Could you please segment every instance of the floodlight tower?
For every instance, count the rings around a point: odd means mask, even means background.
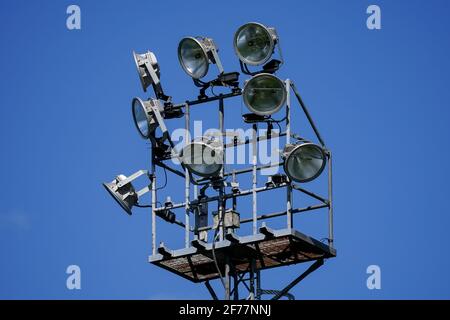
[[[240,299],[240,288],[247,290],[246,299],[261,299],[263,295],[271,295],[274,300],[284,297],[291,299],[295,298],[288,291],[322,265],[325,259],[336,257],[333,230],[332,172],[332,156],[317,128],[293,81],[280,79],[274,74],[283,63],[278,36],[274,28],[269,28],[259,23],[248,23],[239,28],[235,35],[234,46],[240,62],[242,72],[250,77],[240,89],[238,72],[225,73],[214,41],[207,37],[187,37],[182,39],[178,47],[179,63],[201,91],[197,99],[175,104],[163,93],[159,78],[160,69],[154,54],[134,55],[143,88],[153,85],[157,99],[143,100],[139,98],[133,99],[132,106],[133,119],[140,135],[151,142],[152,149],[150,171],[142,170],[128,178],[119,175],[113,182],[104,185],[108,191],[127,213],[131,214],[132,207],[151,207],[152,235],[152,247],[149,262],[196,283],[204,283],[213,299],[219,299],[209,281],[220,279],[225,291],[223,299]],[[166,125],[167,120],[184,117],[185,141],[191,138],[190,117],[191,109],[212,103],[218,103],[218,116],[219,138],[212,136],[199,137],[189,142],[180,150],[176,150]],[[243,120],[252,126],[252,138],[243,140],[236,137],[232,142],[225,142],[225,101],[241,97],[250,113],[243,115]],[[327,244],[297,231],[294,226],[294,215],[320,209],[328,210]],[[281,290],[265,290],[261,288],[261,270],[311,262],[309,268]],[[184,180],[185,191],[182,202],[173,202],[171,197],[163,203],[159,202],[156,174],[158,167]],[[184,247],[174,250],[169,248],[162,242],[157,244],[157,217],[184,229]],[[228,170],[224,165],[226,150],[252,144],[252,163],[248,168]],[[258,164],[257,151],[262,142],[282,138],[285,142],[280,161],[264,165]],[[292,132],[291,127],[293,100],[297,102],[316,136],[317,144]],[[282,211],[260,213],[258,207],[258,196],[278,189],[285,189],[286,196]],[[319,177],[327,170],[327,196],[322,196],[306,188],[305,184]],[[286,174],[275,174],[263,185],[257,184],[261,171],[270,168],[283,168]],[[296,194],[304,194],[319,203],[295,208],[293,199]],[[151,180],[148,187],[136,192],[130,181],[144,174]],[[245,215],[239,209],[240,198],[250,197],[252,201],[251,214]],[[284,217],[287,225],[281,229],[273,229],[265,222],[277,217]],[[209,64],[216,64],[220,75],[208,81],[200,80],[208,74]],[[229,88],[229,92],[210,96],[206,95],[206,89],[216,86]],[[239,183],[244,174],[251,174],[251,188],[242,190]],[[237,235],[240,225],[251,223],[251,235]],[[151,191],[151,204],[143,205],[138,201],[143,194]],[[284,110],[286,115],[280,120],[276,120],[271,116]],[[278,46],[280,59],[269,60]],[[264,124],[270,129],[264,134],[259,133],[258,128]],[[184,211],[184,221],[177,220],[176,211]],[[171,159],[178,159],[181,169],[169,164]],[[254,66],[263,65],[261,70],[250,71],[248,65]],[[280,125],[280,132],[272,132],[273,123]],[[212,239],[208,241],[208,233],[213,234]],[[209,224],[211,212],[213,219]]]

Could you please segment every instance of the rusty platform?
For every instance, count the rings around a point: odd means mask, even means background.
[[[248,271],[251,261],[256,261],[256,269],[260,270],[322,259],[332,258],[336,256],[336,250],[321,242],[292,229],[273,230],[266,227],[261,227],[258,234],[249,236],[241,237],[234,235],[227,235],[225,240],[216,242],[214,247],[214,251],[220,270],[224,273],[225,257],[229,257],[238,273]],[[201,282],[218,278],[219,276],[213,259],[212,244],[192,240],[192,247],[173,251],[163,246],[158,249],[158,254],[149,257],[149,262],[174,273],[193,282]]]

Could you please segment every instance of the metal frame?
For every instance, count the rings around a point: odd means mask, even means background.
[[[286,215],[286,230],[294,231],[294,224],[293,215],[324,208],[328,208],[328,249],[334,253],[326,258],[335,256],[333,226],[332,177],[332,156],[318,130],[294,83],[289,79],[285,81],[286,93],[286,114],[285,121],[286,131],[271,137],[258,135],[257,124],[253,125],[253,135],[251,140],[227,145],[222,138],[224,160],[226,148],[231,148],[243,144],[253,144],[252,165],[247,168],[230,172],[225,172],[225,165],[220,173],[219,181],[223,181],[217,187],[217,183],[207,178],[195,178],[181,162],[183,171],[172,168],[163,161],[179,156],[173,149],[174,145],[170,138],[162,116],[157,108],[153,108],[157,120],[165,140],[169,142],[171,149],[170,157],[163,159],[157,159],[152,151],[151,161],[151,179],[152,207],[151,211],[152,231],[152,254],[150,261],[157,261],[174,253],[164,247],[156,248],[156,217],[158,212],[166,209],[165,205],[157,208],[156,168],[160,167],[180,177],[185,179],[185,187],[184,202],[171,204],[170,210],[174,210],[183,208],[185,213],[185,222],[175,223],[184,228],[185,232],[184,250],[190,254],[212,245],[213,255],[215,250],[216,238],[212,244],[198,241],[196,237],[197,232],[212,230],[212,225],[197,229],[190,226],[190,216],[192,208],[202,203],[217,202],[219,220],[223,220],[226,200],[231,199],[235,210],[239,197],[252,196],[252,207],[251,218],[241,219],[240,224],[252,223],[253,237],[259,237],[261,233],[274,234],[271,230],[264,225],[258,229],[258,221]],[[258,171],[275,166],[282,166],[283,162],[267,165],[257,165],[257,148],[260,141],[284,136],[288,145],[292,139],[303,140],[291,132],[291,89],[326,155],[328,163],[327,167],[328,175],[328,195],[324,197],[316,194],[291,181],[274,186],[258,186]],[[249,291],[248,299],[260,299],[262,294],[274,294],[273,300],[282,296],[293,297],[287,293],[295,285],[323,264],[323,259],[319,259],[302,275],[281,291],[267,290],[260,290],[260,273],[253,265],[245,272],[238,272],[230,262],[230,259],[226,259],[224,269],[226,274],[220,276],[225,288],[225,299],[238,299],[238,285],[243,284]],[[184,108],[186,136],[190,133],[190,113],[191,107],[210,102],[218,101],[219,116],[218,120],[220,132],[225,133],[224,116],[224,100],[242,95],[242,90],[237,90],[227,94],[190,101],[174,106]],[[258,215],[257,194],[278,188],[286,188],[286,209],[279,212],[270,212]],[[251,189],[228,193],[225,189],[226,184],[224,180],[232,175],[233,183],[237,183],[237,176],[250,172],[252,176],[252,185]],[[304,194],[320,202],[319,204],[306,207],[293,208],[293,201],[294,191]],[[218,231],[218,243],[229,241],[227,243],[239,242],[238,237],[234,235],[232,229],[227,229],[221,224]],[[207,188],[214,185],[218,196],[200,199],[196,198],[198,193],[197,186]],[[206,285],[214,300],[218,298],[207,280]],[[157,138],[150,138],[153,148],[157,147]],[[191,199],[191,185],[194,186],[195,199]],[[249,275],[248,280],[249,284],[245,284],[245,274]],[[235,287],[231,290],[231,279]]]

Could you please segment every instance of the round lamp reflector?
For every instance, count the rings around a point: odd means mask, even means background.
[[[125,180],[127,178],[123,175],[119,175],[117,178],[110,183],[103,183],[103,185],[108,192],[121,207],[124,211],[130,215],[133,215],[131,210],[133,206],[137,203],[138,197],[136,193],[134,188],[130,182],[121,187],[117,187],[117,184],[121,181]]]
[[[275,113],[281,109],[286,100],[286,90],[284,82],[275,76],[265,73],[255,76],[246,83],[243,90],[243,96],[244,102],[250,111],[258,115],[270,115]]]
[[[302,183],[311,181],[317,178],[323,172],[326,162],[326,157],[322,148],[315,144],[311,143],[305,143],[299,145],[293,146],[286,156],[284,167],[286,174],[293,180]]]
[[[205,177],[210,177],[217,176],[222,168],[223,164],[223,153],[222,149],[219,145],[219,143],[200,141],[195,141],[185,146],[182,152],[182,161],[191,172],[200,176]]]
[[[269,60],[273,53],[275,44],[274,41],[273,36],[267,27],[261,24],[251,22],[253,23],[248,23],[240,27],[237,31],[234,38],[234,46],[236,53],[241,61],[250,65],[259,65],[263,64]]]
[[[178,57],[181,65],[185,72],[194,79],[198,79],[203,78],[207,74],[209,66],[209,61],[208,57],[207,52],[203,44],[197,39],[192,37],[188,37],[181,40],[178,47]]]
[[[144,139],[148,139],[151,133],[153,133],[156,129],[158,125],[157,121],[155,119],[153,112],[151,108],[152,104],[159,104],[158,100],[152,100],[144,101],[139,98],[134,98],[132,102],[132,113],[134,122],[137,129],[140,134]]]

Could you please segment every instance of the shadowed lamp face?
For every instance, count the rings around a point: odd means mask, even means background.
[[[223,152],[221,148],[215,147],[208,144],[204,142],[194,142],[184,147],[182,154],[182,160],[190,172],[191,171],[193,173],[203,177],[210,177],[217,176],[222,168],[223,164]]]
[[[161,107],[158,99],[153,99],[144,101],[139,98],[134,98],[132,102],[132,113],[134,122],[137,129],[140,134],[144,139],[148,139],[158,126],[158,122],[156,118],[152,109],[152,106],[158,106],[158,108],[161,112]]]
[[[147,138],[149,135],[149,128],[147,114],[145,109],[142,103],[139,99],[134,99],[133,101],[132,108],[133,116],[135,124],[139,132],[143,137]]]
[[[268,61],[272,54],[274,49],[274,42],[272,36],[266,27],[257,23],[248,23],[239,28],[235,35],[234,42],[234,46],[236,53],[241,61],[250,65],[259,65]]]
[[[270,115],[279,111],[286,101],[286,91],[284,82],[278,78],[270,74],[259,74],[248,81],[245,86],[243,92],[243,98],[245,104],[251,112],[260,115]]]
[[[178,51],[178,57],[181,65],[185,72],[194,79],[198,79],[202,78],[207,74],[209,66],[209,61],[206,50],[198,40],[194,38],[183,38],[179,44]]]
[[[148,87],[153,84],[153,80],[149,73],[147,69],[146,62],[148,62],[154,70],[158,78],[160,77],[160,72],[158,64],[156,57],[153,52],[148,51],[147,53],[142,54],[138,54],[133,51],[133,55],[136,66],[140,80],[142,86],[144,91],[146,92]]]
[[[110,183],[103,183],[103,185],[108,192],[127,214],[132,215],[132,211],[131,210],[133,206],[137,203],[138,197],[132,184],[128,183],[121,187],[117,187],[117,184],[121,181],[125,180],[127,178],[123,175],[119,175],[117,178]]]
[[[322,148],[312,143],[306,143],[294,147],[286,157],[284,168],[287,175],[293,180],[302,183],[311,181],[318,177],[322,172],[326,163],[326,158]]]

